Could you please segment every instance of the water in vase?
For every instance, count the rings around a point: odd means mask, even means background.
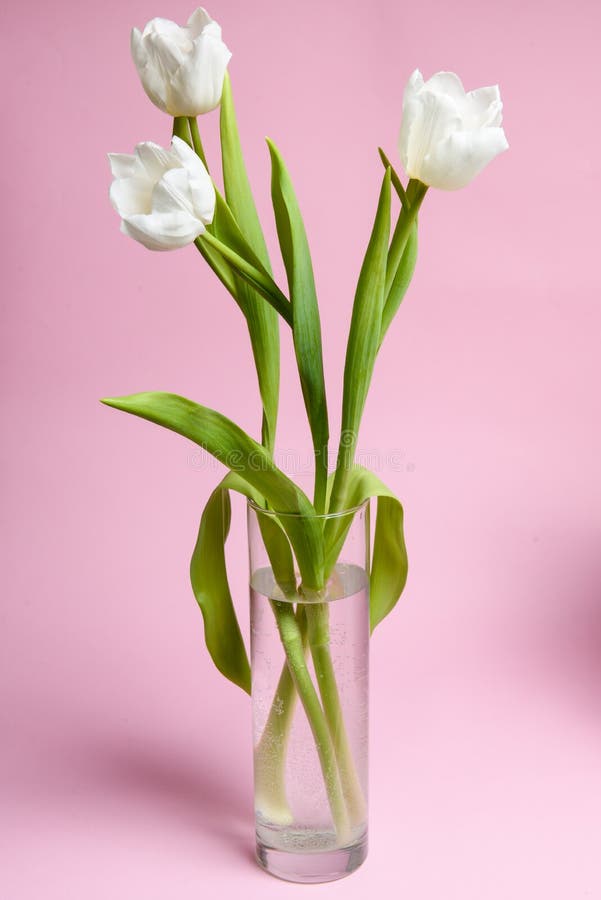
[[[296,880],[322,881],[349,873],[363,861],[366,853],[367,812],[369,607],[366,573],[360,566],[340,563],[334,569],[320,603],[307,602],[295,595],[286,597],[276,583],[270,567],[256,569],[251,580],[251,644],[256,822],[259,861],[276,874]],[[291,676],[271,601],[291,603],[298,621],[307,670],[326,720],[336,765],[326,767],[318,749],[319,744]],[[294,856],[301,858],[314,853],[306,878],[294,871]],[[342,799],[336,808],[332,800],[334,781]],[[319,631],[311,625],[318,617]],[[341,872],[341,857],[346,858]]]

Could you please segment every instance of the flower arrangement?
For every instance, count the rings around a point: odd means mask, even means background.
[[[334,472],[328,472],[329,431],[319,312],[308,240],[290,175],[276,145],[268,140],[272,176],[271,191],[276,229],[287,278],[286,288],[275,282],[243,159],[227,67],[231,56],[217,23],[200,7],[183,27],[165,19],[152,19],[141,32],[133,29],[130,49],[145,92],[157,107],[173,118],[172,140],[168,149],[151,142],[138,143],[133,154],[111,154],[111,202],[121,218],[121,230],[151,250],[173,250],[193,244],[237,304],[246,319],[257,375],[263,415],[258,441],[224,415],[178,395],[153,392],[103,400],[106,404],[168,428],[195,442],[230,469],[205,505],[191,562],[192,587],[202,613],[207,649],[221,674],[250,693],[251,669],[228,586],[224,546],[229,527],[231,490],[243,494],[255,508],[273,512],[262,525],[262,535],[279,593],[271,604],[286,657],[277,702],[284,707],[299,696],[317,744],[326,791],[339,841],[346,840],[349,822],[362,806],[361,791],[354,777],[328,647],[327,591],[350,520],[337,514],[356,509],[374,497],[377,501],[373,557],[369,573],[369,622],[372,631],[394,607],[404,587],[407,573],[402,504],[374,473],[354,464],[359,430],[377,354],[409,286],[417,260],[418,217],[428,189],[454,190],[466,186],[490,161],[508,147],[502,125],[502,104],[497,86],[466,92],[456,74],[441,71],[425,81],[418,70],[411,75],[404,94],[398,153],[409,180],[405,184],[383,150],[379,151],[384,170],[371,234],[360,271],[351,316],[344,373],[341,433]],[[278,411],[280,319],[291,332],[315,457],[313,497],[309,497],[274,462]],[[215,184],[205,156],[197,117],[220,106],[220,138],[223,191]],[[263,806],[287,816],[281,772],[263,786]],[[307,652],[313,658],[313,677],[307,664]]]

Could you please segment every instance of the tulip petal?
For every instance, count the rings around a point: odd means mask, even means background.
[[[403,103],[410,101],[417,95],[424,85],[424,79],[419,69],[415,69],[408,81],[404,92]]]
[[[213,221],[216,201],[215,189],[211,178],[203,163],[193,150],[181,139],[174,137],[172,141],[173,151],[187,171],[188,190],[190,195],[194,212],[206,225]]]
[[[153,142],[148,141],[140,143],[136,147],[136,153],[146,175],[153,181],[158,181],[166,169],[172,168],[179,164],[170,151]]]
[[[404,104],[403,119],[399,141],[400,155],[407,174],[428,184],[433,183],[427,180],[424,170],[424,161],[431,148],[445,141],[448,136],[461,127],[461,118],[452,99],[444,94],[436,95],[424,87],[415,97]]]
[[[135,27],[132,31],[130,44],[132,57],[145,92],[153,104],[164,112],[166,111],[165,83],[162,71],[150,58],[144,40],[145,39]]]
[[[171,90],[177,98],[179,114],[191,116],[208,112],[219,105],[223,88],[223,81],[228,63],[231,58],[231,53],[225,44],[213,35],[205,32],[195,39],[193,48],[171,80]]]
[[[423,87],[424,81],[420,71],[416,68],[410,77],[404,90],[403,103],[403,111],[399,139],[399,148],[401,160],[406,171],[408,167],[409,153],[409,142],[413,121],[412,110],[415,109],[415,103],[420,91]]]
[[[171,145],[171,153],[178,163],[195,174],[199,172],[206,172],[206,169],[202,161],[190,145],[176,135],[173,135]]]
[[[136,169],[136,156],[129,154],[108,153],[108,156],[112,175],[117,178],[125,178],[134,176]]]
[[[422,170],[422,180],[433,187],[445,190],[454,190],[464,187],[498,155],[509,148],[503,128],[493,127],[472,131],[456,131],[433,147],[424,160]]]
[[[182,210],[192,215],[194,211],[190,194],[187,173],[183,168],[167,170],[161,179],[154,187],[152,194],[152,211],[161,214],[166,214]]]
[[[189,37],[183,29],[176,26],[176,30],[167,34],[159,33],[149,35],[146,39],[146,45],[151,60],[160,73],[161,69],[164,75],[172,76],[183,63],[186,57],[192,48],[192,43]]]
[[[138,29],[134,27],[131,32],[130,45],[131,52],[134,62],[137,67],[144,67],[148,61],[148,54],[144,45],[142,35]]]
[[[502,122],[502,104],[498,85],[485,87],[467,93],[468,106],[473,122],[472,127],[477,127],[488,126],[496,127],[500,126]]]
[[[147,23],[143,31],[142,35],[143,39],[153,35],[173,35],[182,28],[179,25],[171,20],[160,17],[155,17]]]
[[[152,209],[152,186],[148,179],[136,177],[123,177],[113,181],[110,188],[110,199],[113,206],[122,218],[139,213],[150,213]]]
[[[465,100],[466,93],[461,80],[455,73],[448,71],[440,71],[434,75],[425,82],[424,89],[437,94],[443,94],[454,99],[456,102],[461,103]]]
[[[122,220],[122,231],[142,244],[148,249],[158,251],[178,249],[192,243],[205,229],[203,223],[184,211],[168,213],[152,213],[148,215],[134,215]]]
[[[192,39],[196,39],[206,29],[217,37],[221,39],[221,29],[217,22],[213,20],[203,7],[199,7],[193,12],[189,18],[186,26]]]

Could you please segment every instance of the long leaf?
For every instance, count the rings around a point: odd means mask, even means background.
[[[387,257],[390,228],[390,170],[387,169],[383,180],[374,224],[360,274],[354,302],[346,355],[344,377],[341,436],[336,473],[329,511],[337,511],[343,507],[348,473],[353,463],[360,423],[372,375],[380,339],[382,316],[384,306]]]
[[[138,416],[167,428],[195,442],[242,478],[263,497],[274,510],[298,514],[283,517],[282,523],[293,547],[300,570],[304,588],[310,591],[319,591],[323,588],[324,566],[322,532],[312,504],[306,496],[274,463],[269,452],[222,414],[175,394],[160,392],[150,392],[115,398],[107,398],[101,401],[107,405]]]
[[[311,431],[316,463],[315,498],[316,509],[320,512],[324,509],[327,478],[329,429],[323,364],[320,320],[310,251],[303,221],[290,177],[280,153],[273,143],[268,140],[272,169],[271,192],[279,242],[288,280],[290,300],[292,305],[292,325],[294,346],[304,401]]]
[[[266,245],[254,201],[244,162],[237,126],[229,75],[225,74],[220,111],[220,128],[225,199],[246,240],[268,273],[272,274]],[[263,406],[263,418],[262,433],[263,442],[273,453],[276,432],[279,397],[280,347],[278,314],[248,285],[238,280],[238,294],[243,297],[245,311]]]
[[[269,257],[263,233],[253,197],[244,162],[238,130],[229,75],[227,71],[224,80],[220,109],[220,132],[222,155],[222,167],[226,201],[250,246],[267,271],[271,272]]]

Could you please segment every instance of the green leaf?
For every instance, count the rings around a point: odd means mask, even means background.
[[[202,515],[197,539],[190,563],[190,575],[193,591],[203,616],[206,646],[218,670],[228,679],[250,694],[250,668],[247,654],[236,615],[228,583],[225,553],[225,544],[229,532],[231,508],[228,487],[229,474],[211,494]]]
[[[272,273],[266,245],[253,197],[244,162],[238,131],[229,76],[226,71],[223,87],[220,110],[220,126],[223,176],[226,201],[246,240],[267,272]],[[279,396],[280,349],[278,314],[246,284],[240,283],[238,290],[243,300],[264,412],[263,429],[263,443],[273,451],[275,443]]]
[[[228,204],[220,193],[216,192],[216,204],[214,218],[209,230],[230,248],[265,275],[271,278],[271,272],[263,263],[250,244]]]
[[[271,272],[269,257],[263,233],[253,197],[245,166],[238,131],[229,75],[226,71],[223,86],[220,109],[220,129],[222,156],[222,167],[226,201],[250,246],[267,271]]]
[[[289,302],[279,289],[269,274],[249,260],[249,256],[244,256],[232,248],[230,241],[221,240],[207,230],[193,241],[200,250],[202,245],[207,245],[223,257],[225,261],[229,264],[236,275],[238,275],[263,297],[290,325],[292,321],[291,307]],[[237,302],[241,302],[239,296]]]
[[[297,583],[293,553],[280,520],[275,514],[269,511],[261,512],[257,511],[256,514],[264,545],[267,552],[275,580],[284,595],[288,600],[295,601],[299,599],[297,592]]]
[[[279,339],[278,312],[270,305],[274,302],[270,293],[266,304],[265,293],[252,288],[248,282],[242,278],[218,250],[211,246],[207,241],[197,240],[195,244],[205,260],[235,300],[245,317],[247,323],[263,407],[262,438],[264,445],[273,452],[276,431],[279,396]],[[217,216],[222,221],[227,216],[225,201],[217,205]],[[291,322],[291,313],[288,309],[289,303],[284,299],[280,301]],[[238,227],[230,222],[230,235]]]
[[[247,242],[223,197],[216,190],[216,204],[213,222],[194,242],[196,246],[212,269],[232,295],[246,316],[248,312],[248,295],[240,290],[240,286],[246,287],[250,286],[257,294],[256,301],[258,306],[258,297],[264,298],[261,303],[265,300],[291,325],[292,321],[292,313],[290,304]]]
[[[355,466],[349,473],[344,507],[350,509],[361,505],[368,499],[377,497],[377,511],[370,576],[370,624],[372,632],[395,606],[404,588],[407,579],[408,563],[403,528],[403,509],[401,503],[391,490],[373,473],[361,466]],[[350,517],[342,516],[326,539],[326,572],[330,571],[337,559],[352,521]]]
[[[385,169],[389,168],[391,172],[391,182],[396,191],[403,208],[408,209],[410,205],[406,193],[399,176],[392,164],[381,147],[377,149]]]
[[[417,216],[428,187],[416,179],[410,179],[406,192],[399,177],[383,150],[379,147],[379,153],[385,167],[390,169],[392,183],[401,202],[401,211],[393,235],[388,253],[385,294],[380,341],[380,345],[404,297],[413,276],[417,258]]]
[[[310,251],[303,221],[290,177],[280,153],[273,143],[268,140],[272,169],[271,193],[279,242],[287,275],[292,313],[293,340],[303,396],[311,431],[316,463],[315,506],[318,511],[323,511],[327,479],[329,429],[323,363],[320,319]]]
[[[249,661],[230,592],[225,555],[225,546],[229,532],[231,511],[230,491],[237,491],[259,507],[263,502],[263,497],[239,476],[230,471],[213,491],[202,514],[198,535],[190,563],[190,575],[193,591],[203,616],[205,640],[207,648],[216,667],[226,677],[249,694],[251,685]],[[259,515],[259,521],[265,544],[276,580],[286,595],[296,595],[296,583],[292,553],[288,539],[274,514]]]
[[[329,511],[336,511],[342,508],[347,477],[353,463],[359,428],[378,350],[385,296],[385,284],[391,209],[390,172],[387,168],[383,181],[374,224],[360,274],[354,302],[345,362],[341,434],[336,473]]]
[[[101,401],[107,405],[138,416],[167,428],[195,442],[238,475],[276,510],[296,514],[283,517],[282,524],[291,543],[298,563],[304,587],[310,591],[320,591],[324,582],[324,565],[322,531],[313,506],[306,496],[274,463],[269,452],[222,414],[175,394],[159,392],[150,392],[115,398],[108,398]]]
[[[384,292],[390,222],[390,174],[387,170],[383,181],[374,225],[360,275],[354,303],[345,363],[342,426],[343,432],[351,433],[356,438],[375,363],[384,303]]]
[[[203,257],[207,263],[237,303],[244,314],[246,315],[246,305],[245,298],[239,295],[239,283],[232,268],[220,253],[211,247],[205,242],[196,241],[195,244]],[[260,302],[265,302],[262,297]]]
[[[291,312],[288,301],[282,300],[276,308],[265,302],[265,294],[255,289],[234,270],[233,276],[236,290],[236,299],[246,318],[263,409],[262,437],[264,445],[274,452],[279,399],[280,345],[278,312],[287,314],[287,320],[291,322]],[[227,245],[243,255],[265,274],[272,281],[269,267],[265,266],[243,234],[227,203],[223,201],[217,204],[213,232]]]

